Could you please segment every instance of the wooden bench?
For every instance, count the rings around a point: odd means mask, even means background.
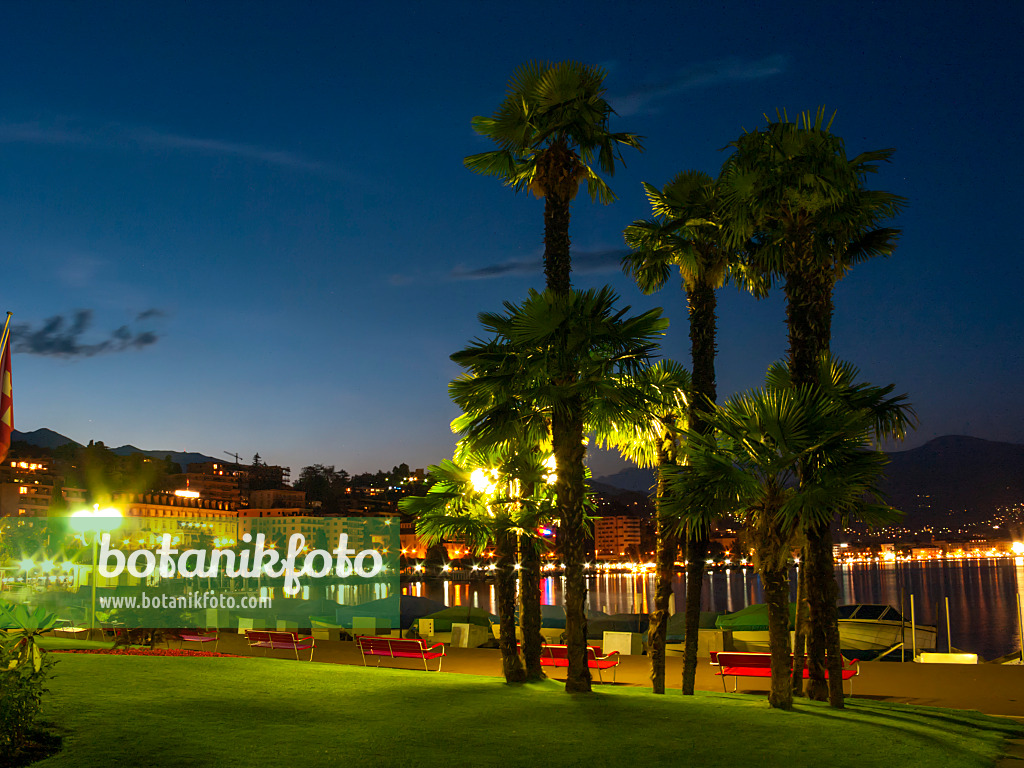
[[[715,674],[722,677],[724,691],[726,690],[725,677],[730,676],[734,677],[734,693],[738,688],[738,677],[750,677],[771,678],[771,653],[764,653],[711,651],[711,665],[720,668]],[[852,678],[860,674],[859,664],[855,659],[848,662],[843,658],[842,681],[850,680],[850,696],[854,695]],[[805,665],[803,671],[803,679],[809,679],[809,671]],[[790,654],[790,672],[792,672],[793,655]],[[826,669],[826,680],[829,675]]]
[[[309,636],[300,636],[297,632],[247,629],[245,635],[250,648],[264,648],[265,655],[270,649],[281,650],[293,650],[299,661],[299,650],[310,650],[309,661],[312,661],[313,654],[315,647],[315,639]]]
[[[620,661],[620,655],[618,651],[613,651],[606,655],[601,655],[601,648],[596,646],[587,646],[587,662],[588,668],[598,670],[599,682],[603,682],[602,670],[613,669],[613,684],[615,680],[616,669]],[[547,666],[564,668],[568,667],[568,654],[567,645],[543,643],[541,647],[541,666]]]
[[[219,645],[219,631],[215,629],[189,629],[178,632],[179,648],[183,648],[185,642],[199,643],[201,647],[210,642],[214,642],[213,652],[216,652]]]
[[[429,647],[424,639],[380,637],[365,635],[358,635],[356,639],[362,658],[364,666],[366,666],[366,656],[373,656],[395,658],[417,658],[423,660],[425,671],[429,671],[427,664],[428,659],[438,659],[438,667],[436,671],[440,671],[442,660],[445,655],[444,644],[439,642]],[[376,665],[380,665],[380,657]]]

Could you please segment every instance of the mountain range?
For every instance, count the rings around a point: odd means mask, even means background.
[[[933,522],[948,522],[951,515],[958,521],[968,522],[988,519],[998,508],[1024,504],[1024,445],[992,441],[966,436],[951,435],[936,438],[917,448],[887,453],[890,460],[881,487],[889,504],[905,512],[904,524],[910,527]],[[650,469],[627,468],[616,473],[597,478],[595,485],[648,494],[654,483],[654,471]]]
[[[140,453],[149,457],[161,459],[168,457],[174,462],[178,463],[184,471],[189,463],[200,463],[221,460],[199,453],[168,450],[143,450],[131,445],[124,445],[110,450],[116,455],[123,456]],[[81,448],[82,444],[47,428],[42,428],[29,432],[20,432],[15,429],[12,433],[12,441],[23,441],[31,445],[50,449],[54,449],[70,443]]]

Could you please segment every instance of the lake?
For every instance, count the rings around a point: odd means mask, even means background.
[[[836,567],[840,603],[887,603],[899,608],[910,621],[910,595],[913,599],[917,622],[939,625],[939,650],[946,650],[945,598],[949,598],[949,624],[953,647],[993,659],[1021,649],[1021,634],[1018,619],[1018,600],[1024,600],[1024,558],[1004,558],[852,564]],[[654,576],[613,573],[588,577],[588,607],[608,613],[645,613],[650,611],[654,590]],[[731,612],[764,600],[759,578],[752,569],[736,567],[706,571],[702,594],[702,610]],[[448,605],[473,605],[495,612],[494,584],[482,582],[466,583],[444,581],[403,584],[403,592],[437,599]],[[542,603],[550,605],[562,604],[562,576],[545,577],[541,584]],[[677,574],[673,586],[677,611],[685,606],[685,575]]]

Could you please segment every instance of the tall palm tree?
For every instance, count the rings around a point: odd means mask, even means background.
[[[596,412],[597,441],[609,447],[616,447],[625,458],[642,467],[658,467],[658,478],[655,497],[657,533],[655,599],[648,634],[648,654],[651,665],[652,690],[657,694],[665,693],[665,651],[672,584],[679,544],[675,523],[664,516],[663,507],[667,492],[664,468],[677,463],[680,439],[687,426],[687,407],[692,384],[689,372],[676,362],[664,359],[641,371],[635,382],[648,394],[650,414],[632,414],[641,417],[622,421],[622,414],[609,414],[607,418]]]
[[[505,303],[506,314],[481,313],[481,325],[494,336],[491,340],[477,341],[451,358],[473,374],[494,371],[497,357],[504,361],[501,375],[475,376],[452,383],[454,399],[473,417],[468,428],[496,439],[512,431],[506,417],[510,407],[519,412],[519,402],[532,403],[527,419],[541,418],[550,425],[550,438],[555,460],[556,515],[558,520],[558,544],[565,569],[566,643],[568,647],[567,692],[590,692],[591,684],[586,651],[585,514],[585,433],[593,412],[600,407],[605,415],[613,404],[623,414],[639,414],[648,408],[647,396],[631,379],[655,353],[657,340],[668,326],[657,309],[626,318],[629,307],[616,311],[617,296],[607,287],[600,290],[538,293],[533,290],[522,304]],[[479,396],[481,380],[503,395],[486,407]],[[460,386],[463,380],[468,391],[460,403]],[[511,407],[504,400],[517,401]]]
[[[622,259],[623,271],[632,276],[645,295],[659,291],[668,280],[673,266],[677,267],[682,280],[688,309],[692,365],[692,392],[688,416],[690,429],[700,433],[708,431],[701,414],[716,400],[716,290],[732,278],[756,291],[757,285],[745,281],[736,250],[727,247],[720,220],[720,202],[715,182],[709,175],[698,171],[684,171],[659,190],[648,183],[643,185],[654,214],[654,219],[636,221],[624,231],[625,242],[634,250]],[[686,533],[686,620],[682,690],[684,694],[693,695],[697,660],[697,645],[703,572],[708,546],[706,517]],[[652,668],[664,667],[663,648],[656,647],[651,656]],[[657,589],[655,594],[663,594],[664,606],[655,601],[655,613],[668,611],[668,589]],[[672,578],[674,563],[668,563],[663,576],[659,565],[659,578]],[[664,549],[674,549],[676,542],[666,540]],[[655,690],[663,689],[655,677]],[[659,548],[663,528],[659,524]]]
[[[855,265],[869,258],[892,254],[900,230],[881,225],[901,210],[905,199],[891,193],[865,189],[866,178],[891,157],[893,149],[875,150],[847,159],[843,140],[831,132],[831,120],[826,122],[823,108],[814,115],[805,112],[797,122],[790,122],[784,112],[762,129],[748,132],[730,144],[734,151],[725,162],[720,179],[728,237],[733,246],[750,250],[752,266],[769,280],[783,282],[786,297],[790,370],[795,385],[817,383],[818,360],[829,354],[834,285]],[[831,528],[836,513],[822,516],[820,524],[808,529],[804,564],[810,614],[808,642],[809,697],[828,700],[837,708],[843,705],[839,668],[839,638]],[[828,685],[825,681],[826,648],[834,666]]]
[[[747,521],[768,609],[772,678],[769,704],[786,710],[792,707],[793,689],[790,678],[790,662],[787,564],[798,533],[812,529],[835,513],[872,522],[892,520],[892,512],[882,501],[877,486],[888,458],[871,444],[880,427],[893,428],[906,423],[910,411],[904,396],[890,397],[892,388],[855,384],[856,369],[844,364],[828,363],[827,386],[794,385],[786,367],[774,366],[764,389],[736,397],[707,415],[712,434],[689,433],[686,451],[688,464],[670,473],[670,510],[684,522],[693,507],[738,513]]]
[[[479,174],[496,176],[517,191],[529,189],[536,197],[545,199],[545,270],[547,289],[566,294],[571,288],[571,266],[569,228],[571,203],[584,180],[592,200],[607,204],[615,200],[615,195],[595,167],[608,176],[613,176],[617,163],[622,163],[621,146],[642,149],[641,138],[633,134],[610,132],[608,123],[613,110],[604,98],[605,70],[572,61],[558,63],[532,62],[521,65],[511,76],[506,96],[492,117],[475,117],[472,122],[474,130],[494,141],[500,149],[465,157],[464,165]]]

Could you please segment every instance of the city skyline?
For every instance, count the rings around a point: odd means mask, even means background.
[[[909,393],[922,422],[905,449],[946,433],[1024,443],[1024,416],[1016,392],[1024,371],[1019,266],[1010,232],[1024,196],[1014,182],[1024,168],[1015,143],[1022,107],[1005,93],[1022,72],[1015,36],[1024,15],[1015,4],[993,4],[984,17],[951,3],[883,5],[792,3],[786,14],[752,7],[741,16],[720,9],[588,4],[587,9],[527,3],[514,17],[498,7],[453,3],[440,8],[395,4],[384,10],[215,4],[201,9],[37,4],[2,7],[6,101],[0,117],[0,250],[13,280],[0,309],[13,311],[15,427],[24,433],[47,426],[75,440],[220,455],[224,450],[294,468],[320,462],[362,473],[404,462],[420,468],[451,455],[454,409],[445,388],[460,371],[447,357],[480,333],[476,315],[542,286],[542,203],[463,169],[462,157],[491,148],[470,129],[470,118],[496,109],[512,71],[524,61],[576,59],[605,67],[614,129],[645,135],[645,153],[626,153],[627,167],[609,180],[620,200],[607,208],[577,197],[571,229],[576,287],[610,284],[635,311],[661,305],[672,322],[663,353],[689,364],[685,304],[675,276],[661,293],[645,298],[618,269],[624,226],[650,213],[639,182],[662,185],[682,169],[718,172],[726,144],[779,109],[794,113],[825,105],[850,153],[895,146],[895,156],[870,184],[908,197],[895,256],[861,265],[837,286],[833,352],[859,366],[865,379]],[[768,365],[786,354],[782,290],[760,303],[728,287],[720,292],[719,399],[760,384]],[[615,471],[607,459],[594,472]]]

